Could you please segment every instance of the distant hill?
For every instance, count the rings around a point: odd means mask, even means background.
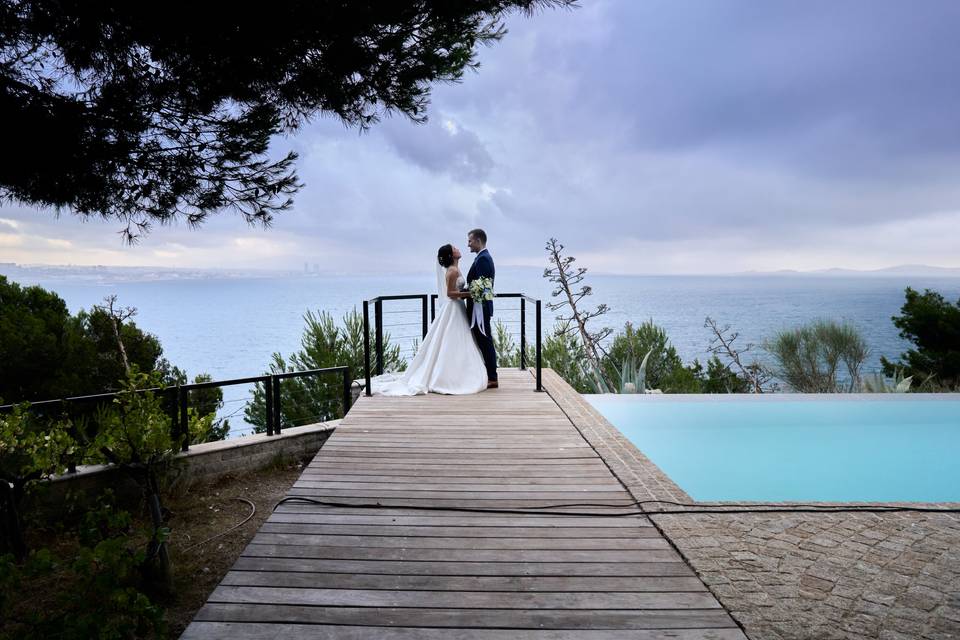
[[[805,271],[791,270],[787,269],[774,271],[751,271],[741,272],[735,275],[789,275],[808,276],[812,275],[833,276],[900,276],[923,277],[960,277],[960,267],[942,267],[926,265],[899,265],[880,269],[868,270],[849,269],[836,267],[823,269]]]

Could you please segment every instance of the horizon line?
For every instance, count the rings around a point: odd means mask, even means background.
[[[717,273],[695,272],[615,272],[591,269],[590,275],[630,277],[673,276],[716,276],[813,275],[825,276],[834,275],[910,275],[910,270],[921,271],[927,270],[945,272],[940,275],[956,275],[960,278],[960,266],[945,266],[922,264],[899,264],[886,267],[867,269],[860,269],[834,266],[807,270],[787,268],[765,270],[753,269]],[[247,267],[243,266],[227,267],[140,265],[122,265],[0,262],[0,267],[12,267],[21,269],[48,268],[86,270],[150,270],[180,272],[188,271],[218,273],[228,272],[269,273],[283,273],[312,276],[383,275],[384,271],[372,271],[359,274],[348,274],[335,270],[307,271],[293,267]],[[510,263],[506,263],[501,268],[536,270],[541,271],[546,267]],[[421,271],[408,270],[395,272],[395,275],[419,275]]]

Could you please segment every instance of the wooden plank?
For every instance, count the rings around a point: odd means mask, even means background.
[[[254,537],[253,542],[268,545],[299,545],[332,547],[467,550],[627,550],[670,549],[669,543],[661,537],[636,538],[632,537],[611,538],[495,537],[459,537],[399,536],[308,534],[302,532],[290,533],[272,532],[261,529]]]
[[[546,508],[531,506],[508,507],[509,501],[499,501],[495,503],[476,501],[480,504],[466,508],[465,501],[461,501],[462,509],[454,505],[443,505],[439,510],[434,506],[416,508],[408,504],[398,505],[379,504],[369,499],[358,499],[342,498],[335,501],[336,506],[330,506],[334,501],[322,501],[322,505],[309,502],[318,498],[298,496],[286,496],[290,501],[278,504],[275,511],[281,513],[345,515],[358,514],[378,515],[384,517],[421,515],[454,518],[475,515],[493,518],[532,518],[542,516],[557,518],[565,516],[564,521],[575,521],[593,517],[603,517],[608,520],[617,519],[630,522],[647,518],[634,505],[583,506],[576,504],[558,506],[550,505]],[[540,505],[544,503],[533,501],[527,501]]]
[[[207,600],[211,603],[232,603],[296,605],[319,607],[429,607],[433,609],[560,609],[567,610],[642,609],[649,610],[706,609],[719,608],[719,604],[709,592],[571,592],[531,593],[527,592],[445,591],[421,591],[358,589],[335,589],[220,585]]]
[[[585,477],[579,475],[575,478],[563,475],[543,476],[512,476],[499,474],[495,476],[446,476],[423,472],[406,475],[387,475],[375,473],[317,473],[307,468],[300,477],[301,480],[308,480],[312,482],[384,482],[392,484],[413,483],[433,480],[433,484],[481,484],[485,485],[542,484],[553,486],[578,485],[585,482],[591,484],[608,484],[613,487],[624,488],[617,482],[611,480],[609,475],[605,476],[599,473]]]
[[[476,527],[456,526],[408,526],[397,524],[374,525],[372,524],[350,525],[329,524],[324,520],[323,524],[279,521],[272,517],[262,525],[260,531],[267,533],[381,536],[407,536],[440,538],[445,537],[456,537],[460,539],[479,538],[511,538],[515,537],[530,538],[575,538],[606,539],[661,538],[659,531],[652,527],[632,528],[569,527],[559,526],[533,527],[515,527],[491,526]]]
[[[343,574],[271,571],[245,571],[231,570],[220,584],[234,586],[277,586],[303,588],[411,590],[442,591],[529,592],[545,593],[551,592],[703,592],[707,589],[697,577],[594,577],[542,576],[534,577],[500,576]]]
[[[380,507],[409,507],[440,508],[453,511],[472,509],[496,510],[497,509],[515,510],[531,509],[560,506],[579,513],[588,511],[590,507],[584,507],[580,505],[604,505],[608,507],[630,507],[630,499],[612,499],[592,497],[588,499],[581,495],[567,498],[545,496],[541,497],[519,497],[512,499],[474,494],[472,498],[461,498],[436,496],[415,498],[411,497],[381,497],[374,495],[338,496],[316,489],[308,489],[292,488],[289,493],[290,497],[304,497],[326,503],[349,505]],[[603,513],[597,508],[596,513]]]
[[[181,636],[181,640],[276,640],[280,638],[295,638],[299,640],[451,640],[450,629],[419,627],[381,627],[275,623],[246,623],[194,621]],[[597,630],[483,629],[461,629],[456,630],[456,640],[747,640],[738,628],[714,629],[668,629]]]
[[[692,576],[693,572],[685,563],[679,562],[526,562],[462,562],[370,559],[364,560],[348,559],[287,558],[244,555],[237,559],[233,569],[248,571],[276,571],[396,575],[512,576],[528,577],[537,576],[572,577],[584,576],[603,577],[665,577]]]
[[[604,562],[683,562],[673,549],[638,550],[558,550],[512,549],[497,550],[481,549],[431,549],[411,548],[407,549],[363,547],[340,547],[313,545],[294,545],[263,543],[259,541],[259,533],[241,554],[245,556],[297,558],[352,559],[395,561],[498,562],[555,562],[568,563],[585,562],[589,563]]]
[[[387,465],[391,464],[407,466],[414,464],[469,467],[491,467],[533,465],[544,467],[564,467],[568,465],[580,466],[576,463],[588,463],[581,466],[591,466],[597,458],[568,456],[564,457],[500,456],[471,457],[453,456],[448,454],[388,456],[390,455],[367,456],[353,452],[340,454],[335,457],[337,462],[346,463],[361,463]],[[318,454],[317,462],[321,465],[325,462],[324,454]]]
[[[363,461],[330,460],[311,464],[305,469],[305,473],[357,475],[420,475],[427,474],[437,477],[537,477],[551,478],[561,476],[582,478],[609,477],[609,471],[605,466],[593,463],[548,464],[544,465],[532,463],[524,465],[491,463],[466,466],[455,464],[426,464],[370,462]]]
[[[509,503],[517,501],[499,501],[495,503],[479,501],[478,505],[470,506],[471,511],[450,504],[444,505],[438,510],[433,506],[418,508],[406,503],[399,505],[380,504],[369,499],[359,499],[341,498],[336,501],[337,506],[330,506],[330,500],[321,505],[308,502],[317,498],[298,496],[286,496],[290,501],[278,504],[275,511],[279,513],[297,513],[341,515],[360,514],[378,515],[383,517],[424,515],[430,516],[456,518],[464,516],[477,515],[493,518],[530,518],[547,516],[558,519],[566,515],[563,521],[574,521],[592,517],[603,517],[608,520],[615,519],[631,522],[647,518],[634,505],[583,506],[576,504],[538,508],[543,502],[532,501],[535,505],[518,506],[515,511]],[[460,501],[459,505],[466,507],[466,501]]]
[[[333,446],[328,449],[324,448],[324,455],[336,455],[343,458],[357,458],[369,460],[380,459],[393,459],[409,462],[428,462],[445,459],[448,463],[463,463],[476,464],[491,460],[501,461],[528,460],[594,459],[597,455],[591,450],[568,450],[558,449],[554,450],[500,451],[477,451],[461,449],[449,450],[417,450],[415,454],[390,449],[376,450],[366,450],[359,448],[338,448]]]
[[[732,628],[736,625],[722,609],[641,610],[558,610],[544,609],[522,610],[498,609],[449,609],[370,607],[335,607],[222,603],[208,603],[198,613],[195,619],[203,621],[243,621],[386,626],[420,626],[454,628],[549,629],[606,629]]]
[[[457,491],[419,490],[403,488],[390,490],[369,488],[359,485],[350,489],[341,489],[322,487],[312,487],[295,484],[288,493],[293,496],[363,497],[383,498],[386,505],[386,499],[395,498],[433,498],[437,500],[475,501],[480,500],[503,500],[566,501],[597,502],[610,501],[615,504],[629,503],[630,499],[624,495],[624,491],[586,491],[585,489],[552,491],[547,488],[531,491],[518,490],[498,491]]]
[[[488,527],[507,529],[512,527],[561,528],[594,527],[634,529],[644,527],[655,530],[649,520],[643,517],[615,518],[598,516],[588,517],[563,517],[543,515],[502,516],[495,514],[461,515],[447,514],[432,515],[401,510],[391,510],[387,513],[344,509],[321,509],[313,508],[308,511],[298,510],[285,510],[282,506],[270,516],[269,522],[311,523],[335,525],[366,525],[379,526],[402,525],[413,527]]]
[[[604,482],[558,485],[551,483],[530,484],[518,483],[484,484],[408,482],[404,483],[366,481],[368,482],[349,482],[319,481],[307,478],[301,478],[292,486],[308,488],[321,488],[333,490],[357,490],[382,492],[381,495],[389,495],[391,491],[406,493],[423,491],[432,492],[454,492],[458,493],[501,492],[513,493],[518,492],[580,493],[603,492],[621,495],[622,487],[615,483]]]

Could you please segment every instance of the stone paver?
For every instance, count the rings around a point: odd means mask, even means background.
[[[960,638],[960,514],[903,513],[659,514],[650,516],[752,639],[817,639],[946,640]],[[554,372],[544,370],[544,386],[637,500],[693,501]]]

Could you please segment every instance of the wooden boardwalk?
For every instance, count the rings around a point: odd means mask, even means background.
[[[374,509],[284,503],[265,523],[181,637],[185,639],[476,639],[609,640],[677,638],[684,639],[745,640],[745,635],[668,543],[644,516],[608,517],[629,505],[630,496],[547,394],[534,392],[529,373],[504,370],[500,389],[473,396],[364,397],[357,403],[287,495],[341,502],[384,505]],[[532,515],[417,510],[414,506],[522,509],[546,505],[567,505]],[[573,511],[599,514],[579,516],[552,515],[550,511]],[[611,507],[575,507],[579,502]]]

